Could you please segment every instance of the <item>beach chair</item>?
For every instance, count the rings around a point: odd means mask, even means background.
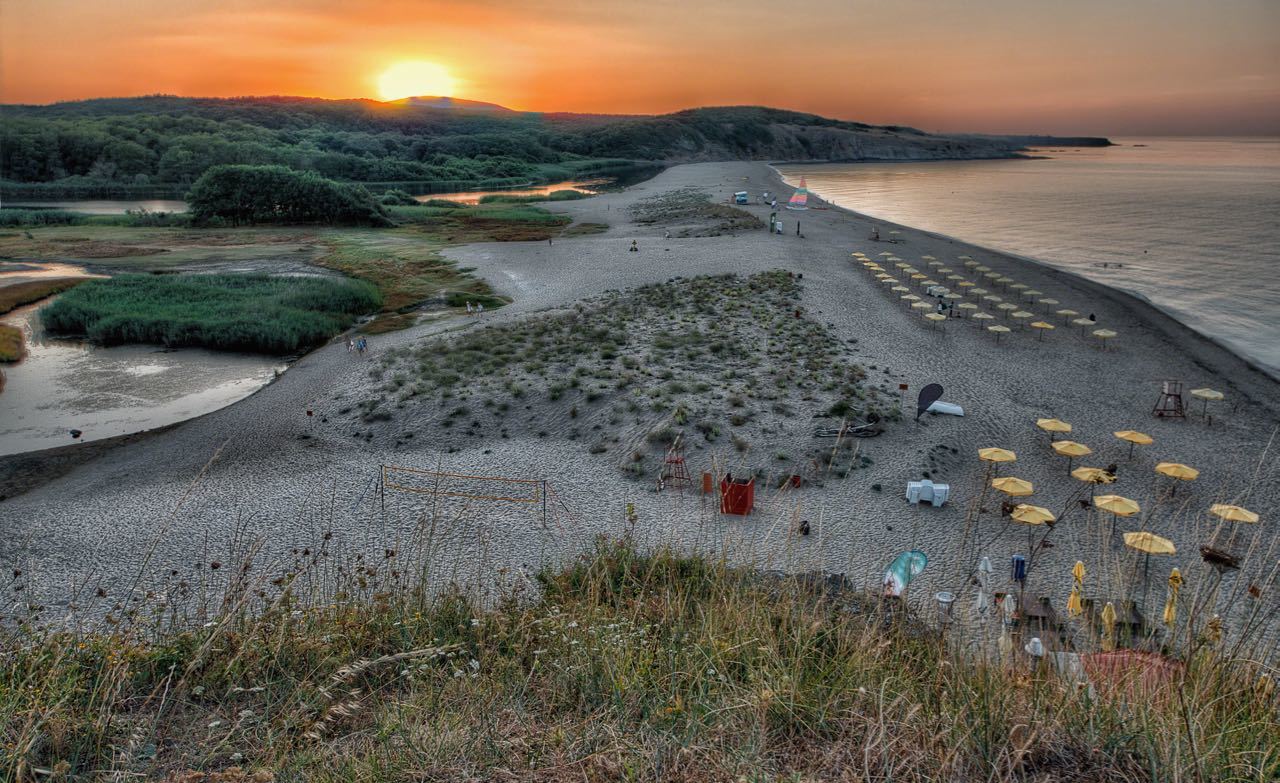
[[[928,503],[935,507],[940,507],[946,502],[949,496],[949,484],[936,484],[928,479],[920,481],[909,481],[907,485],[906,498],[912,504]]]

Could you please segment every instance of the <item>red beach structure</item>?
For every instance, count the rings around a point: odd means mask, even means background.
[[[746,481],[735,481],[725,478],[720,481],[721,503],[721,513],[745,516],[750,514],[754,504],[754,493],[755,483],[754,478]]]

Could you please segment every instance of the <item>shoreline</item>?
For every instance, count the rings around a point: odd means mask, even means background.
[[[934,239],[961,245],[988,254],[1003,257],[1035,267],[1048,274],[1068,278],[1072,285],[1089,289],[1094,293],[1111,297],[1121,304],[1130,303],[1138,308],[1148,308],[1152,314],[1168,321],[1174,328],[1210,344],[1215,348],[1229,354],[1250,370],[1280,385],[1280,366],[1272,367],[1217,337],[1204,333],[1185,323],[1165,307],[1138,292],[1094,280],[1077,271],[1065,268],[1048,261],[1019,253],[976,243],[958,236],[925,229],[856,211],[830,201],[816,191],[810,190],[811,194],[821,200],[826,209],[842,212],[862,220],[911,232]],[[780,161],[767,164],[779,184],[789,189],[795,189],[777,169],[777,165],[802,165],[798,163]],[[935,161],[899,161],[903,163],[929,163]],[[1164,331],[1171,331],[1170,326],[1164,326]]]
[[[961,318],[935,329],[850,262],[851,249],[873,255],[890,247],[865,240],[869,225],[891,225],[845,209],[816,210],[803,219],[803,236],[771,236],[761,230],[667,239],[667,226],[630,223],[631,207],[654,195],[699,187],[724,203],[734,191],[782,182],[765,163],[680,165],[629,190],[555,205],[553,211],[611,227],[603,233],[549,242],[497,242],[452,246],[445,253],[515,301],[481,319],[448,319],[381,336],[371,357],[354,358],[336,344],[306,354],[276,382],[228,407],[117,448],[0,505],[0,562],[21,566],[55,603],[60,586],[93,576],[109,585],[136,571],[138,553],[154,549],[153,566],[189,573],[200,557],[191,546],[218,554],[247,535],[262,543],[264,557],[282,557],[330,532],[345,552],[377,554],[437,512],[450,521],[426,564],[438,575],[486,587],[497,568],[512,571],[571,556],[597,537],[625,532],[624,506],[632,505],[649,539],[679,547],[715,551],[742,565],[845,574],[854,584],[874,587],[897,552],[918,547],[935,563],[920,579],[920,596],[938,589],[964,589],[952,576],[975,561],[961,536],[967,510],[985,482],[975,449],[996,445],[1018,452],[1017,475],[1036,482],[1039,502],[1058,507],[1081,490],[1034,422],[1048,415],[1073,423],[1078,439],[1097,450],[1089,464],[1123,463],[1115,492],[1138,499],[1146,513],[1123,526],[1146,528],[1177,541],[1182,554],[1162,562],[1198,579],[1202,568],[1195,545],[1207,540],[1205,511],[1212,502],[1240,502],[1270,519],[1280,510],[1280,475],[1269,441],[1279,422],[1280,387],[1266,375],[1242,372],[1244,361],[1135,298],[1063,271],[979,248],[972,255],[1084,310],[1121,334],[1106,352],[1076,329],[1060,328],[1042,343],[1025,331],[1000,341]],[[747,518],[723,517],[701,502],[661,492],[618,468],[634,446],[629,438],[599,454],[571,433],[607,426],[615,404],[569,395],[558,402],[540,387],[523,389],[511,415],[468,433],[439,425],[454,403],[425,397],[386,407],[389,418],[362,420],[362,403],[378,398],[383,383],[370,380],[385,350],[420,346],[457,327],[480,330],[568,309],[584,298],[697,276],[749,275],[781,269],[803,277],[796,309],[844,340],[847,355],[884,394],[940,381],[966,415],[911,418],[856,446],[868,461],[839,480],[758,495],[756,512]],[[567,527],[544,532],[515,509],[479,506],[388,493],[385,507],[370,494],[382,465],[434,468],[462,474],[548,480],[574,515]],[[816,447],[811,419],[821,406],[798,392],[773,392],[771,383],[746,396],[746,405],[771,431],[738,457],[724,406],[713,405],[696,415],[723,419],[720,440],[690,441],[691,470],[696,473],[723,456],[754,469],[809,471],[804,457]],[[1098,592],[1124,572],[1128,559],[1121,545],[1100,546],[1098,525],[1075,511],[1035,570],[1037,591],[1066,595],[1073,561],[1085,554]],[[1195,408],[1187,420],[1155,419],[1150,412],[1164,377],[1213,386],[1228,393],[1209,424]],[[906,228],[894,251],[909,260],[930,253],[947,260],[977,247]],[[982,524],[982,553],[999,563],[1026,546],[1026,532],[987,518]],[[905,505],[902,482],[924,476],[952,485],[952,501],[937,509]],[[1152,471],[1165,458],[1205,469],[1201,479],[1169,501],[1167,483]],[[1110,433],[1126,428],[1150,432],[1158,445],[1129,456]],[[815,536],[799,538],[787,534],[794,514],[815,520]],[[661,415],[648,412],[622,416],[628,426],[659,427]],[[1271,546],[1270,527],[1241,531]],[[781,363],[765,371],[822,372]],[[761,218],[769,210],[756,204],[743,209]]]

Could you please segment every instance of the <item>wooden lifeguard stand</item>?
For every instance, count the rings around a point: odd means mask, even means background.
[[[658,489],[661,490],[670,487],[677,489],[683,494],[683,490],[687,487],[692,487],[692,478],[687,467],[682,440],[683,435],[678,435],[666,452],[661,474],[658,483]]]
[[[1182,392],[1182,382],[1166,380],[1162,385],[1162,392],[1153,409],[1153,416],[1164,418],[1186,418]]]

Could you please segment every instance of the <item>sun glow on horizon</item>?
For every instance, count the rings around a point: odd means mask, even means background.
[[[377,79],[377,89],[382,100],[389,101],[418,96],[455,97],[459,83],[444,66],[429,61],[413,60],[397,62],[380,74]]]

